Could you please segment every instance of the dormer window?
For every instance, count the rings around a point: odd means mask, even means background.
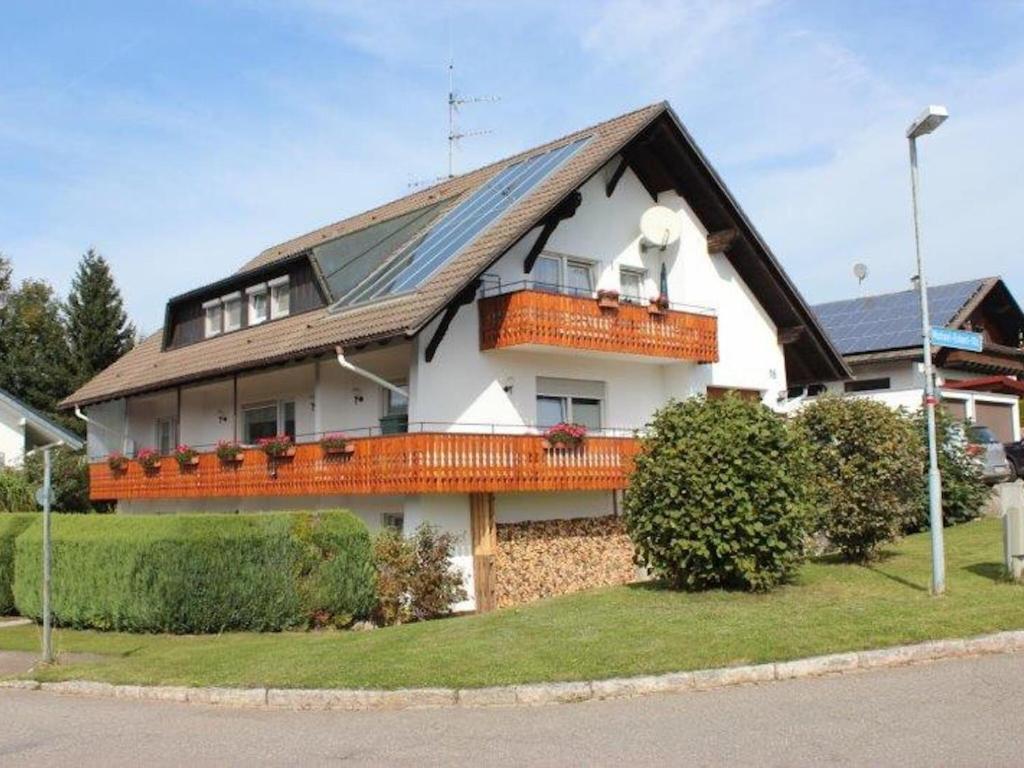
[[[223,330],[223,306],[220,298],[203,302],[202,307],[204,311],[205,319],[204,330],[205,328],[205,337],[208,338],[221,334]]]
[[[264,283],[246,288],[246,292],[248,299],[248,325],[251,326],[261,324],[268,319],[268,286]]]
[[[223,309],[223,328],[224,332],[234,331],[240,329],[242,324],[242,310],[241,291],[236,291],[221,298]]]
[[[290,294],[289,277],[286,275],[269,281],[268,284],[270,288],[270,317],[274,319],[287,316],[290,311]]]

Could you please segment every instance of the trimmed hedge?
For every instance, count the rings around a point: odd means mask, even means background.
[[[14,612],[15,606],[13,591],[15,547],[15,539],[34,521],[40,519],[39,514],[25,513],[13,514],[4,512],[0,517],[0,616],[8,615]]]
[[[313,624],[341,624],[368,614],[375,602],[371,539],[364,524],[347,512],[242,515],[58,516],[53,517],[53,606],[55,622],[63,626],[145,632],[206,633],[234,630],[270,631]],[[41,523],[36,523],[18,537],[16,544],[14,596],[20,614],[37,619],[41,617]]]

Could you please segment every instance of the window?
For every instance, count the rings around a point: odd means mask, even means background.
[[[211,301],[204,302],[202,306],[205,314],[205,337],[209,338],[220,334],[223,329],[223,307],[219,298]]]
[[[603,382],[543,377],[537,377],[536,413],[537,426],[546,427],[562,422],[581,424],[591,431],[602,430],[603,422],[602,416],[605,386]]]
[[[241,291],[236,291],[221,298],[223,309],[223,330],[226,332],[241,329],[242,316]]]
[[[539,290],[562,291],[575,295],[591,295],[594,289],[593,266],[591,262],[555,254],[540,255],[535,263],[532,274],[534,286]]]
[[[881,378],[865,379],[846,382],[843,389],[847,393],[851,393],[878,390],[886,390],[890,389],[890,377],[885,377]]]
[[[408,413],[408,398],[392,390],[388,389],[386,392],[386,415],[404,415]],[[397,383],[396,386],[405,387],[404,383]]]
[[[288,276],[283,276],[269,281],[270,290],[271,294],[270,299],[270,316],[275,319],[281,317],[287,316],[290,311],[290,295],[289,280]]]
[[[620,270],[620,296],[622,300],[634,303],[644,303],[644,286],[646,273],[641,270],[623,267]]]
[[[268,289],[266,284],[260,284],[246,289],[246,293],[248,297],[248,325],[251,326],[259,324],[267,320],[268,316]]]
[[[155,444],[160,455],[169,455],[173,453],[179,442],[178,425],[177,419],[171,418],[161,418],[156,420],[155,429]]]
[[[273,437],[279,434],[286,434],[294,439],[296,435],[295,414],[295,401],[283,401],[285,402],[268,403],[243,407],[243,426],[244,432],[243,439],[246,444],[255,444],[262,438]]]
[[[403,533],[404,525],[404,518],[403,514],[387,513],[381,513],[381,525],[383,529],[392,529],[400,535]]]

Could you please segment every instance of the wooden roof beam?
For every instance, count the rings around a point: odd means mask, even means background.
[[[708,253],[724,253],[732,246],[738,235],[738,231],[734,228],[728,228],[709,233],[707,240]]]

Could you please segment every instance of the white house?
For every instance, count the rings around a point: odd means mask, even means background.
[[[83,443],[78,437],[28,406],[6,391],[0,389],[0,467],[17,467],[21,465],[26,452],[34,448],[56,442],[61,442],[75,449],[80,448]]]
[[[936,380],[944,407],[956,417],[989,427],[1004,443],[1021,439],[1019,399],[1024,393],[1024,336],[1024,314],[1002,280],[994,277],[928,287],[929,316],[933,326],[975,331],[983,334],[983,351],[977,352],[938,347],[932,351]],[[915,410],[923,403],[924,384],[919,293],[914,289],[817,305],[812,308],[855,374],[852,380],[818,382],[802,389],[811,395],[821,392],[852,393],[877,399],[894,406]]]
[[[117,500],[121,512],[350,508],[373,528],[430,521],[464,536],[457,562],[469,580],[472,605],[485,610],[493,603],[495,549],[504,525],[562,518],[601,518],[616,514],[640,431],[654,411],[672,398],[737,390],[773,406],[794,385],[844,378],[850,372],[784,271],[668,105],[663,102],[588,128],[268,249],[231,275],[168,301],[164,328],[73,394],[63,404],[87,418],[93,498]],[[149,447],[168,455],[179,442],[201,451],[196,467],[167,460],[148,472],[135,463],[115,472],[104,458]],[[213,451],[219,440],[246,444],[283,432],[296,442],[295,456],[276,460],[247,448],[240,463],[218,460]],[[545,445],[544,428],[562,421],[586,425],[583,445],[569,451]],[[326,434],[345,433],[350,453],[329,454],[319,442]],[[640,218],[656,205],[663,230],[641,237]]]

